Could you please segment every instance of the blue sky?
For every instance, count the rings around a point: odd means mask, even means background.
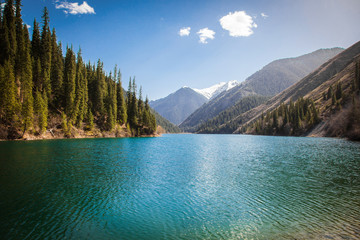
[[[250,1],[220,0],[179,1],[163,0],[152,1],[124,0],[89,0],[85,1],[69,0],[23,0],[23,20],[32,27],[34,16],[40,22],[43,8],[47,6],[49,10],[51,27],[55,27],[58,38],[64,46],[72,44],[76,52],[81,45],[84,60],[95,62],[100,58],[104,63],[105,70],[110,72],[116,63],[120,68],[123,78],[123,86],[127,87],[130,76],[136,76],[137,85],[142,85],[144,94],[153,100],[163,97],[183,86],[198,88],[205,88],[222,81],[238,80],[242,81],[268,63],[279,58],[294,57],[314,51],[320,48],[341,47],[346,48],[360,40],[360,0],[254,0]]]

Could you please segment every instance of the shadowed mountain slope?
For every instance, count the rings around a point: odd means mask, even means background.
[[[266,96],[272,96],[278,93],[297,82],[316,69],[322,64],[342,51],[344,49],[338,48],[332,48],[330,49],[321,49],[314,52],[297,57],[277,60],[270,63],[252,75],[239,85],[226,92],[224,92],[202,106],[193,113],[185,120],[181,123],[180,128],[191,132],[196,131],[199,125],[216,116],[221,112],[237,103],[242,98],[247,96],[256,94]]]

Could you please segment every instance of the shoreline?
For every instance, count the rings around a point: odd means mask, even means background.
[[[34,133],[30,133],[26,132],[26,133],[19,137],[14,139],[0,138],[0,141],[27,141],[46,140],[69,139],[83,139],[104,138],[121,138],[144,137],[160,137],[163,132],[157,130],[154,134],[140,135],[136,135],[130,132],[124,127],[117,127],[111,131],[101,131],[97,128],[92,129],[94,130],[87,131],[73,127],[69,136],[63,133],[62,129],[58,129],[54,128],[46,130],[43,134]]]

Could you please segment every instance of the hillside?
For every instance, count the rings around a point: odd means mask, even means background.
[[[267,96],[272,96],[278,93],[297,82],[320,66],[322,64],[342,51],[344,49],[338,48],[334,48],[330,49],[321,49],[311,53],[297,57],[277,60],[270,63],[257,72],[247,78],[244,82],[230,90],[219,95],[201,107],[188,117],[179,127],[186,131],[195,131],[198,125],[214,117],[226,109],[232,106],[242,98],[251,95],[255,94]]]
[[[243,88],[246,89],[251,90],[255,92],[260,95],[268,96],[272,96],[280,92],[298,81],[319,67],[328,60],[345,49],[339,48],[332,48],[330,49],[320,49],[314,52],[300,56],[299,57],[282,59],[274,61],[267,65],[259,71],[255,73],[245,80]]]
[[[163,117],[158,113],[155,110],[151,109],[150,110],[151,112],[155,117],[157,125],[162,127],[165,131],[167,133],[180,133],[181,131],[179,127],[173,124],[169,121]]]
[[[234,103],[238,102],[241,98],[246,97],[251,95],[255,95],[255,93],[242,89],[238,86],[233,88],[226,92],[220,94],[212,100],[207,103],[203,105],[199,108],[180,124],[179,127],[184,131],[189,132],[193,132],[197,129],[198,125],[203,123],[208,120],[214,117],[227,108],[233,106]]]
[[[155,110],[162,116],[171,122],[177,125],[181,123],[185,119],[194,111],[206,102],[207,102],[207,98],[192,89],[188,87],[184,87],[180,89],[164,98],[153,101],[150,102],[150,106]]]
[[[16,1],[15,6],[12,1],[7,1],[4,7],[4,14],[0,19],[0,139],[32,139],[55,138],[96,137],[149,136],[156,135],[157,127],[155,117],[150,111],[148,100],[143,101],[141,92],[137,88],[134,78],[129,80],[129,88],[124,98],[120,70],[115,66],[113,73],[106,74],[103,62],[99,59],[97,64],[87,63],[82,57],[81,48],[76,55],[72,47],[67,46],[64,56],[62,45],[57,39],[55,27],[51,32],[49,10],[44,7],[41,28],[35,19],[30,38],[29,27],[23,21],[21,15],[21,1]]]
[[[241,114],[266,102],[270,98],[265,96],[257,95],[250,95],[252,96],[245,97],[240,100],[233,106],[227,109],[219,114],[215,117],[199,125],[199,127],[195,130],[197,134],[198,133],[231,133],[235,130],[230,125],[225,128],[221,128],[222,125]]]
[[[265,104],[259,106],[235,118],[232,122],[241,122],[234,133],[250,133],[255,134],[257,130],[261,131],[264,126],[268,130],[260,134],[283,135],[303,135],[326,136],[335,136],[357,138],[359,129],[359,124],[360,114],[358,117],[359,108],[360,66],[360,42],[358,42],[335,57],[323,64],[323,65],[300,81],[271,99]],[[280,108],[285,109],[292,105],[296,107],[294,103],[297,99],[313,102],[317,112],[317,122],[309,125],[307,121],[298,116],[298,129],[290,124],[285,132],[279,128],[287,124],[283,116],[279,111]],[[267,119],[263,116],[268,116],[273,117],[273,119]],[[259,120],[263,120],[263,125],[259,124]],[[303,106],[308,108],[308,103]],[[274,119],[277,121],[274,125]],[[271,124],[274,128],[270,127]]]

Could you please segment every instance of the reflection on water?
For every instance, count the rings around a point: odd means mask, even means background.
[[[0,237],[6,239],[179,239],[360,239],[360,144],[337,139],[268,137],[231,135],[166,135],[158,138],[94,139],[17,142],[0,142]]]

